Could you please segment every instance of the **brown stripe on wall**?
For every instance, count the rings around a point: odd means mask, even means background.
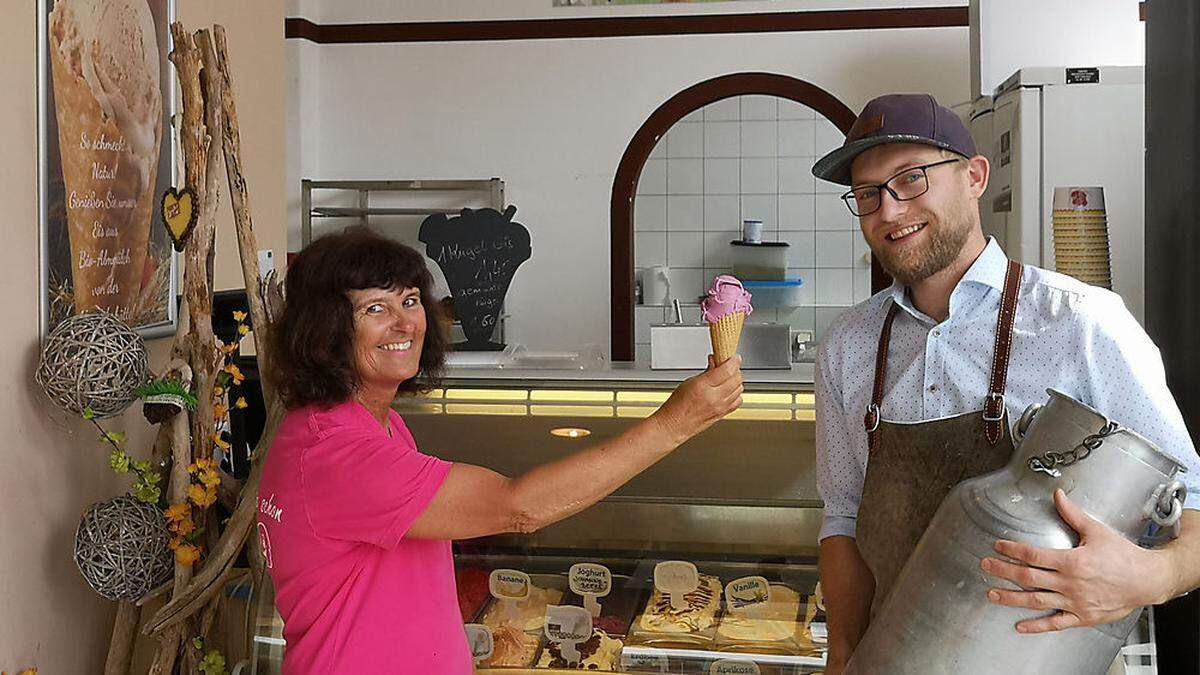
[[[816,11],[702,15],[644,16],[442,22],[316,24],[302,18],[285,18],[285,37],[306,39],[319,44],[470,41],[586,38],[751,33],[947,27],[968,27],[968,6],[947,7]]]

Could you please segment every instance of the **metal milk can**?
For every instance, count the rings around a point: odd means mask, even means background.
[[[1182,467],[1147,439],[1060,392],[1048,389],[1049,403],[1030,405],[1013,430],[1016,450],[1004,469],[962,482],[953,489],[940,506],[855,651],[845,673],[863,675],[936,674],[1007,675],[1022,673],[1102,674],[1110,666],[1138,618],[1140,611],[1111,624],[1030,635],[1016,633],[1015,623],[1047,613],[992,604],[985,597],[991,587],[1020,588],[983,572],[979,564],[985,556],[999,556],[992,547],[997,539],[1024,541],[1040,547],[1067,549],[1078,544],[1078,535],[1059,518],[1052,496],[1057,487],[1090,515],[1137,543],[1152,522],[1176,531],[1186,490],[1173,477]]]

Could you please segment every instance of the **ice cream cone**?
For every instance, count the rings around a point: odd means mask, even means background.
[[[716,322],[709,324],[714,360],[718,365],[724,362],[736,354],[744,321],[746,316],[745,312],[734,312],[724,316]]]
[[[129,321],[136,313],[150,237],[151,213],[156,201],[154,191],[161,136],[162,103],[158,71],[158,51],[152,16],[144,0],[59,0],[51,14],[49,48],[70,249],[75,312],[104,308]]]

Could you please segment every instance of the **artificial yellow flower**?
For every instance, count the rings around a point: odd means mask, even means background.
[[[238,397],[234,404],[234,407],[240,409],[244,409],[248,407],[248,403],[244,397]]]
[[[191,506],[185,502],[173,504],[166,509],[164,515],[169,522],[173,523],[185,520],[190,520],[191,516]]]
[[[244,324],[238,325],[238,333],[243,336],[247,335],[249,331],[249,327]]]
[[[222,369],[231,376],[232,380],[235,385],[241,384],[244,380],[244,376],[237,365],[233,364],[228,364]]]
[[[194,531],[196,527],[194,521],[193,522],[190,517],[172,525],[172,531],[176,534],[182,537],[189,535]]]
[[[224,388],[220,386],[215,386],[213,393],[214,397],[218,397],[222,396],[225,392]]]
[[[220,476],[218,472],[214,470],[200,472],[199,478],[200,482],[207,487],[214,487],[220,484]]]
[[[239,323],[243,321],[247,318],[247,313],[240,311],[233,311],[233,318]]]
[[[223,344],[220,348],[221,352],[227,355],[231,354],[237,351],[240,345],[236,341],[228,344]]]
[[[214,434],[212,438],[213,442],[219,447],[225,450],[229,450],[231,448],[231,444],[223,439],[219,434]]]
[[[207,470],[214,470],[216,467],[216,461],[211,458],[201,458],[196,460],[196,465],[198,469],[202,471]]]
[[[176,561],[180,564],[186,566],[191,566],[200,558],[200,551],[196,546],[189,544],[183,544],[176,548],[174,552]]]
[[[198,506],[205,508],[212,505],[216,499],[216,493],[215,489],[206,489],[203,485],[195,484],[190,484],[187,490],[187,494],[190,500]]]

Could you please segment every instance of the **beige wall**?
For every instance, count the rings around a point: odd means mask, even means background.
[[[0,203],[4,204],[6,234],[0,250],[0,269],[5,270],[2,308],[4,329],[0,336],[0,503],[0,671],[36,667],[45,675],[99,672],[106,651],[114,606],[93,593],[81,579],[71,559],[74,529],[88,504],[117,495],[127,484],[107,470],[106,453],[85,425],[52,407],[37,390],[32,378],[38,346],[38,279],[36,75],[36,2],[12,3],[0,33],[0,127],[6,131],[0,158]],[[284,143],[284,81],[283,0],[178,0],[178,15],[190,29],[218,21],[227,27],[241,126],[244,160],[260,247],[284,251],[286,240],[283,187]],[[227,191],[222,193],[216,284],[221,288],[241,287]],[[136,414],[110,425],[145,439],[149,430]],[[162,340],[152,346],[154,368],[160,368],[166,344]],[[135,438],[130,452],[141,455],[148,449]]]

